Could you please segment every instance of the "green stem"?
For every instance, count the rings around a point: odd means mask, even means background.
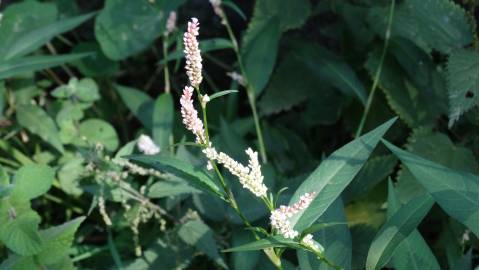
[[[170,83],[169,74],[168,61],[166,61],[164,65],[164,77],[165,91],[166,93],[170,93]],[[163,55],[164,59],[168,59],[168,49],[167,51],[168,43],[168,35],[165,35],[163,41]]]
[[[369,94],[365,109],[363,114],[359,125],[355,135],[356,138],[359,137],[364,127],[368,113],[369,113],[379,81],[381,75],[382,69],[390,38],[391,33],[391,29],[394,13],[395,4],[395,0],[392,0],[390,8],[389,13],[387,28],[385,38],[385,42],[383,47],[379,65],[376,71],[372,87]]]

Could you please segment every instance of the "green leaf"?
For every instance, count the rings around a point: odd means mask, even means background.
[[[50,167],[46,165],[32,164],[30,165],[26,165],[20,168],[16,173],[14,177],[14,182],[13,182],[15,186],[11,196],[15,198],[19,198],[22,200],[30,200],[40,196],[45,193],[49,190],[52,184],[55,177],[55,171]]]
[[[35,1],[25,1],[23,2],[8,5],[4,11],[1,25],[0,26],[0,59],[3,60],[8,51],[14,48],[14,44],[18,44],[18,40],[19,40],[26,35],[50,24],[55,21],[58,12],[55,3],[42,3]]]
[[[91,13],[83,15],[58,21],[52,23],[24,34],[13,42],[8,49],[4,51],[2,56],[2,60],[7,60],[24,55],[30,53],[34,51],[42,46],[57,35],[70,30],[74,28],[88,20],[93,17],[96,13]]]
[[[103,51],[107,57],[113,60],[120,60],[137,53],[145,49],[165,30],[166,22],[166,16],[180,4],[184,1],[180,0],[168,1],[158,1],[152,2],[145,0],[132,1],[128,0],[107,0],[104,7],[100,12],[95,22],[95,35]]]
[[[186,183],[182,181],[167,180],[163,180],[153,184],[148,190],[148,194],[147,194],[149,198],[160,198],[180,195],[181,194],[187,194],[196,193],[200,192],[200,191],[192,187]]]
[[[409,0],[401,2],[395,13],[391,31],[391,35],[404,37],[414,41],[419,46],[429,51],[433,48],[447,54],[456,49],[462,48],[472,43],[475,30],[472,26],[465,10],[451,0]],[[377,33],[384,35],[387,22],[387,8],[373,8],[369,17],[369,21]]]
[[[47,264],[53,264],[63,260],[65,256],[68,256],[73,242],[75,233],[81,224],[85,219],[85,217],[78,217],[61,225],[49,228],[45,230],[40,231],[40,235],[44,242],[43,246],[43,250],[37,255],[40,259],[42,263]]]
[[[63,153],[64,149],[59,137],[58,130],[54,122],[46,112],[41,108],[37,106],[31,105],[22,105],[17,107],[16,117],[19,124],[34,134],[38,135],[38,136],[51,145],[60,152]]]
[[[203,221],[199,220],[191,220],[181,226],[178,232],[179,237],[186,243],[195,247],[204,253],[213,260],[219,265],[227,269],[228,268],[223,259],[220,255],[215,241],[213,236],[213,232]]]
[[[76,78],[71,78],[67,85],[62,85],[56,88],[52,93],[53,96],[59,98],[69,98],[74,97],[83,102],[92,102],[100,99],[97,83],[96,85],[95,81],[89,78],[86,78],[79,80]]]
[[[449,124],[450,128],[459,118],[462,114],[478,104],[479,100],[479,53],[474,51],[462,50],[457,50],[450,55],[448,59],[447,70],[447,77],[449,97],[450,103]]]
[[[163,150],[167,150],[171,144],[170,139],[172,139],[173,133],[174,107],[172,95],[168,93],[164,93],[159,96],[156,100],[154,105],[153,114],[153,124],[152,128],[153,138],[156,144]]]
[[[285,238],[279,235],[276,235],[271,237],[262,239],[249,243],[239,246],[223,250],[223,252],[234,252],[249,251],[260,250],[268,248],[279,247],[285,248],[302,249],[303,247],[297,242],[293,240]]]
[[[399,209],[386,222],[377,233],[370,247],[366,263],[366,270],[381,269],[390,260],[399,244],[410,235],[419,224],[434,204],[432,197],[427,194],[426,195],[415,198]]]
[[[275,65],[279,41],[281,34],[279,26],[279,19],[275,17],[253,20],[252,20],[243,39],[242,54],[241,56],[243,60],[246,78],[248,84],[254,91],[257,96],[260,95],[267,83]]]
[[[13,59],[0,63],[0,80],[15,76],[17,75],[49,68],[57,66],[80,59],[91,55],[91,53],[83,53],[79,54],[70,54],[50,56],[31,56]]]
[[[327,82],[349,96],[356,96],[364,105],[366,102],[366,91],[361,81],[357,77],[353,69],[345,62],[326,49],[320,46],[308,44],[299,44],[293,47],[294,52],[308,69],[322,80]]]
[[[396,117],[383,124],[374,130],[358,138],[337,150],[321,163],[318,167],[297,189],[290,201],[290,205],[298,201],[300,196],[308,192],[316,192],[317,195],[309,207],[291,218],[291,224],[296,230],[301,231],[305,229],[315,222],[338,197],[345,188],[351,182],[367,160],[370,155],[381,138],[396,120]]]
[[[400,270],[408,270],[412,269],[417,270],[426,269],[437,270],[441,269],[434,255],[424,239],[416,228],[410,235],[399,244],[394,252],[392,259],[395,269]],[[396,195],[391,181],[388,182],[388,218],[392,217],[400,207],[400,202]]]
[[[479,235],[479,177],[466,172],[454,170],[430,161],[405,151],[385,141],[382,142],[394,153],[411,172],[415,176],[417,181],[434,197],[434,199],[445,212],[468,227],[474,234]]]
[[[35,212],[31,210],[27,210],[21,212],[17,211],[16,215],[13,219],[12,216],[8,217],[6,221],[2,220],[2,224],[0,224],[0,239],[9,249],[18,254],[26,256],[27,255],[31,255],[39,253],[42,249],[42,240],[38,232],[38,225],[41,220],[40,216]]]
[[[154,102],[152,98],[143,91],[134,88],[118,85],[115,86],[115,87],[124,103],[130,110],[141,122],[146,128],[151,130],[153,125],[152,122],[153,122]]]
[[[225,49],[230,49],[234,48],[232,43],[229,39],[219,38],[211,38],[213,39],[209,39],[201,40],[199,42],[199,48],[202,54],[206,53],[207,52]],[[157,63],[160,65],[162,65],[169,61],[184,58],[184,51],[180,50],[179,50],[169,53],[168,52],[168,57],[164,58]]]
[[[84,75],[88,77],[101,77],[112,76],[118,72],[119,67],[119,63],[111,60],[107,58],[101,49],[98,43],[94,42],[80,42],[72,49],[71,53],[77,53],[94,52],[92,55],[71,63],[73,66],[77,67],[80,72]]]
[[[304,0],[288,1],[290,0],[261,0],[256,2],[253,15],[252,21],[259,19],[277,16],[279,20],[279,25],[282,32],[292,29],[301,27],[307,19],[310,13],[311,7],[310,1]]]
[[[222,90],[224,91],[217,92],[213,94],[210,96],[210,100],[212,100],[219,97],[233,93],[237,93],[239,91],[237,90]]]
[[[89,119],[80,123],[78,131],[78,136],[79,136],[75,142],[76,145],[85,146],[89,143],[99,143],[103,145],[107,151],[113,151],[117,149],[119,145],[119,139],[117,134],[113,126],[107,122],[103,120],[99,119]]]
[[[192,186],[206,192],[208,192],[216,196],[223,197],[223,195],[216,183],[211,179],[209,175],[202,170],[198,168],[193,167],[190,163],[168,156],[160,154],[161,155],[138,155],[128,156],[127,158],[137,162],[147,167],[156,169],[161,171],[165,171],[185,180]]]

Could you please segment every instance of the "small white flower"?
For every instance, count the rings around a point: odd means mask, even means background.
[[[247,85],[246,84],[244,79],[242,75],[241,75],[235,71],[231,72],[228,72],[227,74],[232,80],[237,82],[239,84],[243,86]]]
[[[301,241],[302,244],[311,249],[318,252],[323,252],[324,250],[324,248],[313,240],[313,235],[311,234],[307,234],[306,237],[305,235]]]
[[[207,170],[211,171],[212,169],[213,171],[213,167],[211,162],[209,160],[207,163],[206,169],[207,167]]]
[[[177,13],[174,11],[170,11],[169,15],[167,20],[166,27],[165,35],[168,35],[172,33],[176,28]]]
[[[147,155],[154,155],[159,153],[160,152],[160,148],[155,144],[151,138],[147,135],[142,134],[138,139],[137,144],[139,151]]]
[[[210,100],[210,97],[206,94],[204,95],[202,95],[201,98],[201,104],[204,109],[206,106],[206,102],[207,104]]]

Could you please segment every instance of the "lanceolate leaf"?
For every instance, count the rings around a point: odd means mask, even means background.
[[[409,236],[412,231],[416,228],[434,204],[434,201],[430,195],[426,194],[412,200],[398,210],[381,228],[374,239],[369,250],[366,265],[366,270],[372,270],[381,269],[391,258],[395,250],[402,241]]]
[[[440,266],[431,250],[417,229],[413,230],[409,236],[400,243],[394,252],[392,259],[395,269],[400,270],[419,270],[423,269],[440,270]],[[391,181],[389,181],[388,196],[388,218],[392,217],[398,210],[401,206]]]
[[[333,153],[325,160],[320,165],[298,188],[291,199],[290,204],[297,202],[300,196],[308,192],[316,192],[317,195],[309,207],[295,216],[291,217],[291,223],[297,231],[302,231],[308,227],[318,219],[337,198],[346,187],[354,178],[368,158],[381,138],[396,120],[396,117],[383,124],[374,130],[349,143]]]
[[[128,156],[128,158],[132,160],[142,164],[147,167],[156,169],[168,172],[176,176],[186,180],[189,184],[203,191],[211,193],[216,196],[223,197],[223,195],[219,188],[207,174],[203,171],[199,169],[194,167],[189,163],[180,160],[175,158],[159,154],[161,155],[138,155]]]
[[[52,145],[56,149],[61,152],[65,151],[59,137],[58,130],[54,122],[46,112],[41,108],[37,106],[29,105],[22,105],[17,108],[17,119],[19,124],[31,132],[41,137],[45,141]]]
[[[120,96],[125,104],[130,110],[141,122],[147,129],[152,129],[153,116],[154,106],[154,102],[152,98],[144,92],[140,90],[134,88],[118,85],[115,86]]]
[[[0,63],[0,80],[24,73],[36,71],[53,67],[57,66],[80,59],[91,55],[91,53],[81,53],[77,54],[70,54],[50,56],[31,56],[20,58],[13,59],[6,61]]]
[[[268,248],[277,247],[284,247],[297,248],[302,249],[301,245],[293,240],[289,239],[287,239],[279,235],[278,235],[258,240],[255,241],[250,243],[224,250],[222,251],[225,252],[234,252],[247,251],[260,250]]]
[[[415,176],[417,181],[431,194],[444,211],[454,218],[468,227],[473,232],[479,236],[479,177],[475,175],[462,171],[453,170],[405,151],[385,141],[384,143],[401,161],[411,172]]]
[[[447,75],[448,89],[450,101],[449,126],[452,126],[459,118],[462,114],[478,104],[479,102],[479,52],[464,50],[459,50],[454,52],[449,56],[447,68]]]
[[[27,33],[18,39],[5,51],[3,57],[2,55],[3,60],[8,60],[20,56],[27,54],[34,51],[46,43],[51,39],[57,35],[70,30],[74,28],[93,17],[96,14],[94,13],[87,14],[55,22]]]
[[[166,151],[170,144],[170,139],[173,135],[172,131],[173,127],[174,109],[173,100],[172,95],[168,93],[164,93],[158,97],[154,104],[153,119],[153,124],[152,131],[154,140],[161,149]]]

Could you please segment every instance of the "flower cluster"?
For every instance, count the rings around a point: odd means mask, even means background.
[[[155,144],[151,138],[147,135],[142,134],[138,139],[137,144],[139,151],[147,155],[154,155],[159,153],[160,152],[160,148]]]
[[[299,232],[293,229],[290,222],[289,218],[301,211],[307,208],[313,200],[317,193],[313,192],[311,193],[306,193],[301,196],[299,201],[294,204],[290,206],[281,205],[279,208],[271,212],[270,220],[272,227],[278,231],[282,235],[286,238],[293,239],[299,235]]]
[[[305,235],[301,241],[302,244],[307,247],[317,252],[323,252],[324,250],[324,248],[313,240],[313,235],[311,234],[307,234],[306,237]]]
[[[262,197],[266,196],[267,188],[263,182],[264,177],[261,172],[261,167],[258,160],[258,153],[253,151],[250,147],[245,151],[249,157],[249,162],[248,166],[245,166],[235,160],[226,154],[222,152],[218,153],[215,148],[211,147],[206,148],[202,151],[208,159],[217,161],[218,163],[223,165],[230,173],[238,177],[240,182],[244,188],[249,190],[258,197]]]
[[[192,18],[188,25],[187,30],[184,34],[183,40],[184,44],[184,50],[186,61],[186,67],[185,67],[187,75],[192,86],[196,88],[199,86],[202,81],[202,60],[199,47],[199,44],[197,40],[197,36],[199,35],[199,23],[197,18]]]
[[[165,35],[169,35],[170,34],[175,30],[176,26],[177,15],[175,11],[170,11],[168,18],[167,17],[166,28]]]
[[[189,86],[185,86],[183,93],[180,100],[181,108],[181,115],[183,120],[183,124],[185,125],[188,130],[192,131],[196,138],[196,142],[202,144],[206,143],[206,138],[203,123],[199,118],[198,113],[193,104],[192,96],[194,91],[193,87]]]

